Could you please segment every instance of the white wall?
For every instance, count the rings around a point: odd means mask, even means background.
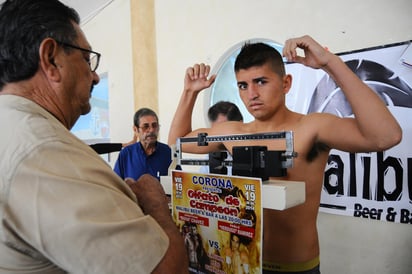
[[[320,213],[318,219],[318,230],[320,238],[321,262],[321,271],[325,274],[346,274],[351,273],[374,274],[406,274],[411,273],[412,265],[412,230],[411,225],[405,224],[397,224],[380,221],[341,216],[324,213]]]
[[[326,46],[333,52],[340,52],[403,41],[412,39],[412,2],[408,0],[338,0],[283,0],[210,0],[206,1],[186,0],[155,0],[156,31],[159,90],[159,116],[161,124],[161,141],[166,142],[170,123],[182,90],[185,69],[195,63],[204,62],[214,65],[225,51],[241,41],[253,38],[268,38],[283,44],[287,38],[309,34]],[[410,225],[379,222],[326,214],[320,214],[318,221],[321,249],[321,272],[326,273],[342,274],[351,273],[387,273],[394,274],[409,273],[412,268],[412,230]],[[113,141],[128,141],[131,136],[131,118],[134,112],[132,75],[129,0],[116,0],[93,20],[83,27],[94,49],[103,53],[101,72],[109,71],[110,95],[110,115],[111,137]],[[196,104],[194,128],[204,126],[204,117],[199,113],[204,113],[202,98]]]
[[[98,74],[108,73],[109,89],[110,131],[110,137],[112,142],[126,142],[132,139],[133,116],[135,112],[134,107],[132,52],[130,14],[130,0],[115,0],[108,6],[97,16],[92,20],[88,22],[82,28],[94,50],[101,53],[102,55],[99,67],[97,71]]]

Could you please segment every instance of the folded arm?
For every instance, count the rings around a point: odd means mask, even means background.
[[[150,175],[146,174],[140,177],[137,181],[130,179],[126,179],[126,183],[131,187],[137,198],[138,202],[144,213],[153,217],[162,228],[169,238],[169,246],[165,254],[152,273],[188,273],[188,260],[183,239],[177,228],[177,227],[172,218],[169,209],[166,194],[156,178]]]
[[[286,41],[283,53],[286,58],[291,61],[297,62],[316,69],[321,68],[332,77],[341,89],[352,108],[354,115],[354,119],[350,118],[340,118],[328,115],[324,115],[322,119],[316,119],[317,123],[316,127],[319,129],[317,139],[334,148],[347,151],[381,151],[389,148],[399,143],[402,137],[402,131],[398,123],[384,103],[376,94],[372,89],[359,79],[339,57],[328,51],[321,46],[309,36],[305,36],[298,38],[290,39]],[[303,49],[305,57],[298,56],[296,52],[297,48]]]

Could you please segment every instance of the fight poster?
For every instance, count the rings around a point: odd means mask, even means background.
[[[391,149],[379,152],[349,153],[336,150],[331,151],[325,171],[323,186],[321,196],[321,204],[320,211],[367,219],[406,224],[412,224],[412,125],[411,121],[412,113],[412,48],[411,41],[399,43],[338,54],[354,73],[372,89],[383,101],[402,127],[403,133],[402,142]],[[342,117],[353,117],[352,109],[341,90],[332,79],[321,70],[314,70],[299,64],[287,64],[286,69],[293,77],[292,88],[287,96],[287,104],[290,109],[305,114],[316,112],[330,113]],[[368,103],[364,102],[364,107],[368,107]]]
[[[262,222],[261,189],[261,179],[233,176],[191,173],[180,171],[172,171],[172,205],[173,217],[183,236],[189,259],[189,273],[261,273]]]

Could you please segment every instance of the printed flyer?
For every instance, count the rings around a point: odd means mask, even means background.
[[[183,236],[189,259],[189,273],[261,273],[262,222],[261,179],[236,176],[192,173],[174,170],[172,174],[172,205],[173,217]]]

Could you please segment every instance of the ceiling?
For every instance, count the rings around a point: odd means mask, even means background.
[[[68,6],[69,6],[75,9],[79,14],[81,18],[81,24],[85,24],[87,22],[95,16],[103,9],[109,4],[115,0],[59,0],[62,2]],[[4,4],[5,0],[0,0],[0,4]]]

